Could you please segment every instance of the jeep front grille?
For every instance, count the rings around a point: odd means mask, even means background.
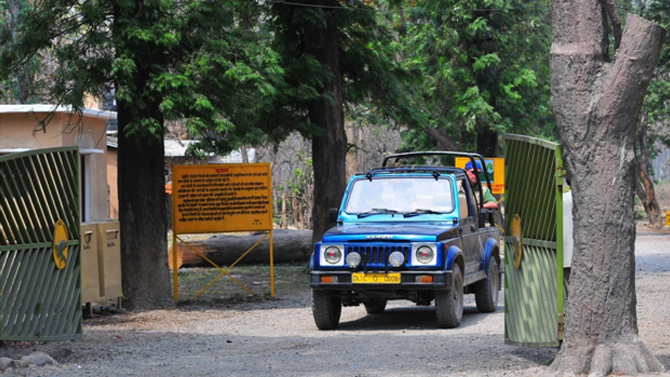
[[[411,245],[399,245],[395,244],[381,245],[377,244],[373,245],[365,244],[360,244],[358,245],[345,245],[345,256],[352,252],[358,252],[361,256],[361,268],[388,268],[388,258],[391,253],[398,251],[404,255],[406,263],[409,259]]]

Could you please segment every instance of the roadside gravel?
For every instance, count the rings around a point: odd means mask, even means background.
[[[311,315],[309,290],[305,289],[292,295],[259,302],[216,307],[184,307],[175,310],[152,311],[99,317],[85,321],[83,340],[34,344],[22,343],[13,348],[15,355],[26,355],[33,351],[43,351],[61,364],[8,370],[0,374],[32,377],[43,376],[376,376],[519,376],[527,369],[550,364],[559,349],[521,348],[504,344],[504,298],[500,297],[498,310],[490,315],[477,313],[472,295],[466,296],[466,310],[460,328],[447,330],[437,329],[433,307],[416,307],[410,302],[392,303],[382,315],[366,315],[364,307],[344,308],[340,327],[335,331],[317,331]],[[670,234],[639,231],[636,245],[638,314],[640,337],[666,368],[670,370]]]

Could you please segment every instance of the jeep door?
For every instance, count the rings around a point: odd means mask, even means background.
[[[460,232],[462,241],[462,250],[465,261],[465,267],[464,276],[473,273],[479,270],[481,259],[481,240],[479,240],[476,204],[471,187],[467,179],[463,179],[459,181],[459,209],[461,212]]]

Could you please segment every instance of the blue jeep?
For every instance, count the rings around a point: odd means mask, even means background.
[[[362,303],[369,314],[383,313],[388,300],[410,300],[419,305],[429,306],[434,299],[438,327],[451,328],[459,326],[463,312],[463,294],[474,293],[479,312],[492,312],[496,310],[500,280],[500,230],[493,220],[501,217],[497,210],[483,209],[484,195],[478,172],[484,164],[483,158],[477,154],[454,152],[415,152],[392,155],[385,158],[381,167],[351,178],[339,209],[331,209],[331,221],[337,225],[327,231],[316,245],[310,264],[310,286],[312,290],[312,313],[317,326],[322,331],[338,327],[342,306],[357,306]],[[401,160],[414,162],[418,158],[440,159],[466,156],[474,167],[477,183],[472,185],[465,171],[457,167],[401,164]],[[488,174],[484,168],[483,177],[490,183]]]

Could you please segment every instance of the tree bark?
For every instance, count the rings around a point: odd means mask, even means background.
[[[125,130],[132,120],[126,110],[125,101],[118,101],[119,144],[118,165],[118,182],[123,292],[126,299],[125,306],[130,309],[153,309],[174,307],[167,260],[167,238],[164,167],[164,139],[146,135],[139,137],[126,135]],[[146,110],[153,112],[156,118],[162,120],[156,103]]]
[[[633,205],[635,170],[635,129],[642,102],[658,59],[665,33],[663,29],[637,16],[629,14],[615,63],[608,64],[608,42],[606,16],[602,0],[568,0],[553,2],[552,16],[554,39],[551,51],[551,70],[552,104],[562,144],[565,164],[572,177],[575,244],[570,285],[574,287],[568,302],[565,337],[562,347],[551,367],[556,372],[589,373],[593,376],[604,376],[610,373],[624,373],[630,376],[639,373],[661,372],[664,368],[639,339],[636,314],[634,244],[635,230]]]
[[[649,154],[647,142],[647,134],[648,124],[644,115],[639,124],[639,128],[637,135],[636,171],[639,179],[636,179],[636,193],[642,203],[649,222],[651,227],[659,228],[663,226],[663,220],[658,202],[656,198],[655,189],[652,177],[649,172],[651,171],[649,159]]]
[[[312,153],[314,172],[314,205],[312,213],[313,229],[313,243],[318,242],[327,229],[331,226],[328,219],[328,212],[330,208],[339,207],[344,191],[346,183],[346,163],[347,141],[344,127],[343,96],[338,54],[339,48],[337,19],[339,11],[332,8],[339,8],[339,3],[334,0],[322,0],[315,3],[323,6],[325,24],[314,24],[306,29],[305,36],[306,52],[315,56],[318,61],[331,72],[332,76],[329,82],[324,86],[324,92],[329,98],[323,96],[319,99],[312,102],[309,107],[309,117],[311,122],[319,127],[322,132],[320,136],[314,136],[312,142]]]

